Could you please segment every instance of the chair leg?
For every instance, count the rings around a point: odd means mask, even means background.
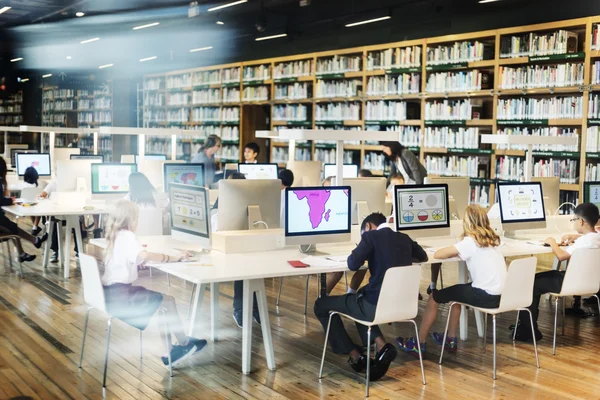
[[[139,334],[139,342],[140,356],[140,360],[144,359],[143,358],[143,348],[142,335],[143,333],[140,329]]]
[[[493,333],[493,379],[496,380],[496,315],[492,315]]]
[[[419,350],[418,355],[419,353],[419,358],[422,375],[422,381],[423,385],[426,385],[426,381],[424,371],[424,369],[420,345],[418,328],[416,322],[413,320],[409,321],[412,322],[415,328],[415,336],[417,343],[418,348]]]
[[[5,243],[6,243],[7,253],[9,263],[10,271],[13,272],[12,254],[10,246],[10,241],[7,240]]]
[[[515,323],[515,327],[513,333],[513,342],[515,342],[519,319],[520,314],[520,310],[517,310],[517,318]],[[532,328],[533,330],[533,326],[532,324]]]
[[[193,307],[193,303],[195,290],[195,284],[192,284],[191,296],[190,299],[187,316],[187,320],[189,320],[191,317],[191,312]]]
[[[368,339],[367,344],[368,342],[367,349],[367,359],[366,380],[366,396],[368,399],[369,395],[369,389],[370,369],[371,365],[370,361],[371,339],[371,328],[369,325],[368,330]]]
[[[562,331],[561,336],[564,336],[565,324],[565,303],[564,298],[562,302],[561,301],[562,307]]]
[[[304,310],[304,314],[306,317],[307,313],[307,307],[309,288],[309,281],[310,275],[307,275],[306,278],[305,298]]]
[[[85,342],[87,331],[89,315],[91,308],[89,308],[86,312],[84,326],[82,341],[80,357],[78,368],[82,368],[82,363],[84,351]]]
[[[324,363],[327,346],[330,329],[331,322],[333,315],[338,314],[334,312],[333,311],[330,315],[326,333],[321,363],[319,375],[319,379],[322,379],[323,373]]]
[[[449,324],[449,322],[451,315],[453,305],[457,303],[453,301],[450,305],[448,313],[447,321],[444,333],[444,339],[443,337],[442,347],[440,355],[439,364],[442,364],[443,354],[444,354],[445,342],[446,341]]]
[[[283,277],[280,277],[280,279],[278,293],[276,302],[276,306],[279,306],[280,299],[282,287],[283,281]]]
[[[483,336],[484,344],[484,354],[486,354],[487,350],[487,331],[488,319],[488,315],[487,313],[483,313],[484,317],[484,338]]]
[[[557,297],[555,301],[555,314],[554,323],[553,342],[553,349],[552,354],[555,355],[556,353],[556,341],[557,329],[558,309],[558,304],[560,297]]]
[[[347,273],[348,272],[344,271],[344,280],[345,278],[346,291],[348,291],[348,286],[349,288],[348,284]]]
[[[538,355],[537,346],[533,324],[532,314],[530,310],[529,309],[525,309],[529,314],[530,322],[531,326],[532,334],[533,341],[535,354],[536,358],[536,362],[537,368],[540,368],[539,360]]]
[[[103,388],[107,387],[106,386],[107,368],[108,363],[109,347],[111,328],[111,318],[109,318],[107,324],[108,327],[106,344],[105,357],[104,367],[103,380]]]
[[[18,254],[17,255],[17,261],[19,266],[20,276],[22,279],[23,277],[23,267]],[[15,249],[17,248],[15,243],[16,239],[13,239],[13,245]]]

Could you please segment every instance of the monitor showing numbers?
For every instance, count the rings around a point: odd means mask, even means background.
[[[594,182],[584,182],[584,202],[592,203],[599,207],[600,207],[600,181],[596,181]]]
[[[448,188],[447,184],[434,184],[430,185],[398,185],[394,187],[394,200],[396,229],[399,231],[419,229],[446,228],[450,227],[448,193]]]
[[[246,179],[278,179],[278,168],[277,164],[263,164],[257,163],[255,164],[238,164],[238,171],[244,175]]]
[[[545,210],[543,200],[543,196],[541,183],[537,182],[521,183],[516,182],[504,183],[500,182],[497,187],[501,219],[501,223],[536,222],[545,221]]]
[[[208,203],[208,192],[204,187],[171,183],[169,188],[171,211],[171,226],[173,231],[200,237],[205,238],[209,238],[210,227],[209,224],[210,217]]]
[[[137,164],[103,164],[95,163],[91,165],[92,194],[125,194],[129,192],[129,175],[132,173],[137,171]]]
[[[358,178],[358,165],[352,164],[343,164],[343,178]],[[324,178],[332,177],[333,176],[337,176],[337,164],[324,164]]]

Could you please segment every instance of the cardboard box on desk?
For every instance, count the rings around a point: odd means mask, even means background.
[[[255,230],[233,231],[221,231],[212,233],[212,249],[222,252],[226,254],[231,253],[241,253],[267,251],[279,249],[285,247],[285,238],[283,229],[259,229]]]

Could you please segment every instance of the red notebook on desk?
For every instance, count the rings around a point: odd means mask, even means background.
[[[297,260],[295,261],[288,261],[289,264],[295,268],[305,268],[309,266],[309,265]]]

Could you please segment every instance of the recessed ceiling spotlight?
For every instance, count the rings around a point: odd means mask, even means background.
[[[109,64],[102,65],[97,68],[102,69],[108,68],[113,66],[114,64],[111,63]]]
[[[0,14],[5,13],[7,11],[11,9],[11,7],[7,6],[0,8]]]
[[[500,1],[501,0],[479,0],[479,4],[483,4],[488,3]]]
[[[134,27],[133,30],[139,30],[151,27],[156,26],[160,24],[159,22],[153,22],[155,23],[151,23],[139,26]]]
[[[73,58],[70,56],[66,56],[67,61],[68,60],[71,60]]]
[[[85,16],[85,13],[80,11],[75,13],[76,17],[81,17]]]
[[[150,56],[152,57],[143,58],[138,61],[142,62],[150,61],[158,58],[157,57],[157,56]]]
[[[93,38],[79,42],[82,44],[85,44],[97,41],[98,41],[101,39],[98,37],[94,38]]]
[[[22,57],[18,57],[18,58],[11,59],[10,62],[15,62],[22,61],[23,59]]]
[[[41,76],[43,77],[41,78],[47,78],[52,76],[52,74],[46,74]]]
[[[208,46],[206,47],[191,49],[190,51],[191,53],[196,52],[202,51],[209,50],[213,48],[212,46]]]
[[[219,21],[216,22],[216,24],[220,25],[224,25],[224,22],[219,20]]]

